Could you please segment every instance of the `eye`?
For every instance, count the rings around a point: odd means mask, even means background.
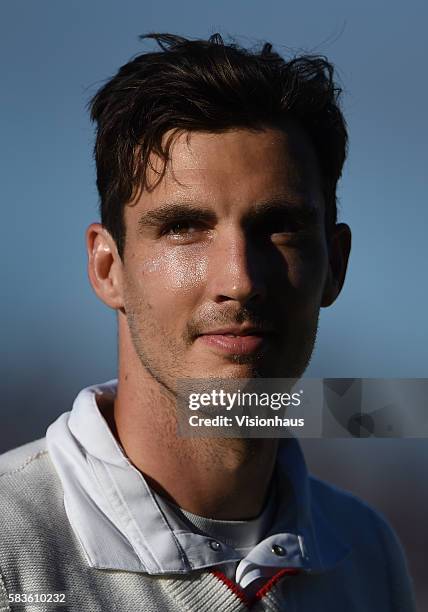
[[[199,239],[205,235],[207,228],[204,224],[197,220],[189,219],[184,219],[180,220],[174,220],[165,225],[160,232],[163,237],[172,241],[183,243],[192,242]]]
[[[196,228],[195,224],[189,221],[178,221],[168,225],[165,229],[163,233],[167,235],[179,235],[196,232]]]

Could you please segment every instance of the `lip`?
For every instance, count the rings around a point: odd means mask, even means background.
[[[213,330],[210,330],[200,335],[232,335],[236,336],[259,335],[265,335],[273,331],[270,329],[265,329],[258,327],[246,325],[241,326],[230,326]]]
[[[270,334],[268,332],[260,330],[260,328],[249,327],[245,328],[241,327],[230,327],[208,332],[199,336],[199,339],[205,344],[224,353],[233,354],[250,354],[259,351],[266,342]]]

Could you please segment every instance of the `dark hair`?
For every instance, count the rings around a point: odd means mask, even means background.
[[[139,37],[156,40],[161,50],[139,55],[119,69],[117,74],[100,89],[90,102],[91,119],[97,122],[97,136],[94,150],[97,170],[97,185],[100,196],[101,222],[111,234],[122,258],[125,240],[123,207],[142,189],[149,188],[146,176],[150,153],[159,154],[166,165],[173,136],[179,131],[205,131],[220,132],[235,127],[260,128],[268,126],[279,126],[290,116],[297,118],[310,137],[319,160],[326,206],[326,227],[331,228],[337,220],[336,188],[346,156],[347,146],[346,124],[338,104],[341,91],[333,81],[333,67],[324,56],[302,55],[286,61],[266,42],[259,51],[250,51],[234,43],[226,44],[218,33],[205,40],[191,40],[175,35],[154,33]],[[172,137],[162,144],[164,134],[170,130]]]

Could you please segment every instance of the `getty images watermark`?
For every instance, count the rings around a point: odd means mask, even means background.
[[[313,438],[386,437],[428,437],[428,379],[316,379],[312,378],[292,379],[181,379],[177,381],[178,435],[186,437],[292,437]]]
[[[232,392],[222,389],[213,389],[209,392],[190,393],[188,405],[190,410],[196,411],[207,408],[222,409],[226,414],[205,415],[201,416],[196,414],[190,416],[188,420],[191,427],[240,427],[254,427],[258,428],[267,427],[304,427],[305,421],[304,417],[296,418],[284,417],[277,414],[273,416],[262,416],[256,413],[251,415],[246,413],[246,408],[257,408],[262,410],[263,415],[267,410],[284,412],[284,408],[300,407],[302,403],[301,390],[292,393],[284,392],[265,392],[243,391],[239,388]],[[227,415],[228,411],[232,414]]]

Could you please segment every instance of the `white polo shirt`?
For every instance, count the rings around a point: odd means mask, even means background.
[[[303,571],[316,571],[326,569],[326,557],[321,560],[309,514],[306,466],[297,439],[286,439],[281,442],[275,472],[276,492],[274,487],[261,515],[252,521],[218,521],[195,516],[172,505],[152,490],[141,473],[132,465],[113,435],[96,402],[96,395],[103,395],[112,400],[116,394],[117,380],[111,380],[106,383],[85,388],[78,394],[71,411],[61,415],[47,430],[47,449],[63,486],[65,509],[72,528],[84,552],[88,564],[94,568],[124,570],[158,575],[167,574],[182,574],[207,568],[221,571],[243,589],[252,589],[281,570],[287,568]],[[328,555],[333,563],[346,552],[332,537],[328,542]]]

